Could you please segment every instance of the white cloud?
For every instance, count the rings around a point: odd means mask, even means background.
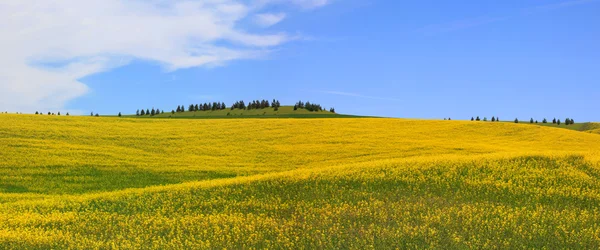
[[[220,65],[232,60],[264,57],[271,49],[296,38],[285,33],[249,33],[237,28],[238,24],[257,14],[268,4],[290,4],[304,8],[322,7],[328,1],[320,0],[260,0],[256,3],[240,0],[180,0],[176,1],[158,0],[68,0],[43,1],[29,0],[1,0],[0,5],[0,31],[2,35],[0,42],[0,109],[29,112],[37,110],[57,110],[63,108],[67,102],[88,92],[89,88],[78,80],[84,77],[109,70],[127,64],[133,59],[151,60],[162,64],[169,70],[202,66]],[[262,13],[268,15],[279,16],[282,20],[286,14]]]
[[[285,13],[262,13],[264,14],[259,14],[255,15],[255,22],[259,25],[265,27],[269,27],[278,23],[285,19],[286,15]]]
[[[272,4],[289,4],[302,7],[302,8],[307,9],[312,9],[325,6],[325,5],[329,4],[334,1],[332,0],[254,0],[254,4],[258,6],[262,6]]]

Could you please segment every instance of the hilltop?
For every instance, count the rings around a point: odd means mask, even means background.
[[[125,117],[156,118],[196,118],[200,119],[213,118],[339,118],[358,117],[358,116],[339,114],[325,110],[319,111],[311,111],[304,109],[300,109],[294,110],[294,106],[280,106],[277,111],[272,107],[260,109],[235,109],[231,110],[230,108],[219,110],[195,111],[176,112],[174,113],[165,111],[164,113],[152,116],[142,116],[130,115]]]

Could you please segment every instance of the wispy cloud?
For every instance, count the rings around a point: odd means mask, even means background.
[[[285,13],[262,13],[260,14],[255,15],[255,22],[259,25],[263,27],[269,27],[274,25],[280,22],[287,17]]]
[[[290,6],[289,10],[318,8],[330,2],[326,0],[202,0],[171,1],[157,0],[84,0],[39,1],[35,0],[0,0],[0,29],[3,35],[0,44],[0,108],[8,110],[31,112],[43,107],[54,110],[62,109],[68,101],[86,94],[90,89],[79,80],[87,76],[107,71],[127,64],[136,59],[158,62],[170,71],[193,67],[206,67],[223,65],[232,60],[264,58],[281,45],[297,39],[296,35],[291,35],[284,31],[276,32],[257,31],[249,32],[241,28],[243,22],[251,22],[254,15],[260,13],[273,25],[285,17],[283,13],[269,13],[269,6],[285,4]]]
[[[391,101],[402,101],[401,99],[395,98],[385,97],[373,96],[365,95],[354,93],[345,92],[337,91],[318,91],[319,93],[335,95],[353,97],[357,98],[370,99],[380,100]]]
[[[418,30],[425,35],[434,35],[457,31],[476,27],[498,22],[507,20],[515,17],[533,14],[544,11],[552,11],[574,6],[594,3],[596,2],[600,2],[600,0],[569,0],[571,1],[566,1],[543,5],[535,6],[531,8],[522,9],[513,13],[501,16],[484,16],[453,21],[444,23],[428,25]]]

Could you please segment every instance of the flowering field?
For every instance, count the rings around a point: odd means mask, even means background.
[[[55,248],[184,249],[207,248],[297,248],[312,249],[347,248],[362,249],[407,248],[600,248],[600,135],[575,131],[524,124],[390,119],[213,119],[209,120],[101,118],[87,117],[0,115],[0,248]]]

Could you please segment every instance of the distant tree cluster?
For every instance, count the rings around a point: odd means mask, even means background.
[[[567,118],[564,120],[564,124],[568,126],[568,125],[572,125],[576,123],[575,122],[573,119]],[[560,119],[553,118],[552,123],[553,124],[560,125],[562,123]],[[547,124],[548,122],[548,121],[545,117],[542,121],[543,124]],[[530,121],[530,123],[533,123],[533,117]],[[536,119],[535,123],[538,123]]]
[[[238,109],[246,110],[244,109],[246,109],[246,105],[244,101],[242,99],[241,101],[237,101],[231,106],[231,110]]]
[[[321,105],[313,103],[308,102],[308,101],[305,103],[301,101],[300,101],[296,103],[294,107],[294,110],[301,109],[305,109],[311,112],[322,111],[324,110]],[[333,108],[331,109],[334,111],[335,111]]]
[[[143,110],[145,109],[137,110],[136,112],[136,116],[153,116],[164,113],[164,112],[157,108],[158,109],[151,108],[153,109],[149,109]],[[120,114],[119,112],[119,116],[120,118]]]
[[[566,118],[564,122],[565,125],[571,125],[575,124],[575,121],[573,119],[567,118]],[[554,118],[552,121],[553,124],[559,125],[561,124],[561,120],[559,119]],[[530,124],[538,124],[539,122],[538,120],[534,120],[532,117],[529,121]],[[472,121],[481,121],[480,117],[478,115],[476,118],[472,117],[471,120]],[[497,122],[500,121],[498,117],[492,117],[491,121],[493,122]],[[544,118],[541,123],[546,124],[548,123],[548,119]],[[518,123],[520,122],[518,118],[517,117],[514,121],[514,123]],[[487,121],[487,117],[486,119],[484,116],[483,121]]]
[[[497,117],[492,116],[494,117],[491,118],[491,122],[498,122],[501,120]],[[481,121],[481,119],[478,115],[476,118],[472,117],[471,120],[472,121]],[[488,121],[487,117],[484,117],[483,120],[485,122],[487,122]]]
[[[238,109],[246,110],[259,109],[263,109],[271,107],[276,111],[281,107],[281,105],[279,101],[275,99],[273,99],[271,103],[267,100],[257,100],[251,101],[246,105],[247,104],[243,101],[244,100],[235,102],[231,107],[231,110]]]
[[[193,104],[188,105],[187,110],[184,105],[178,106],[176,110],[172,110],[173,115],[175,113],[188,112],[209,111],[222,110],[226,109],[226,106],[224,102],[211,102],[213,103]]]
[[[55,113],[51,112],[46,113],[49,115],[56,115],[60,116],[62,114],[59,112]],[[43,115],[43,113],[41,112],[36,111],[35,114],[36,115]],[[69,114],[67,111],[66,115],[69,116]]]

